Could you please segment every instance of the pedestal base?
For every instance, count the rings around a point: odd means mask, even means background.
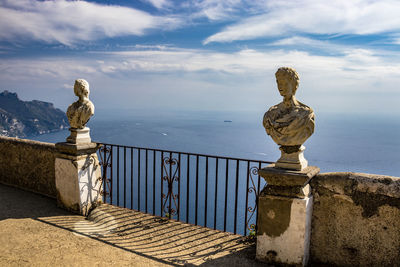
[[[259,202],[256,254],[257,259],[264,262],[304,266],[308,263],[311,226],[312,205],[313,201],[312,196],[301,199],[297,198],[281,197],[267,195],[259,196],[258,204]]]
[[[74,145],[67,143],[59,143],[55,145],[58,148],[59,152],[55,161],[55,180],[57,192],[57,199],[59,206],[82,215],[87,216],[91,209],[92,209],[102,201],[101,193],[101,170],[96,152],[98,145],[93,143],[86,146],[81,150],[76,144],[73,150]]]
[[[310,166],[300,171],[289,170],[276,168],[276,163],[259,170],[258,174],[266,180],[267,185],[261,193],[258,199],[257,234],[257,239],[256,258],[261,261],[272,263],[305,266],[308,262],[311,227],[311,222],[313,198],[310,189],[309,182],[313,177],[319,173],[319,168]]]
[[[308,162],[307,161],[304,157],[304,152],[305,148],[302,144],[296,151],[289,151],[291,150],[287,148],[289,147],[281,146],[280,148],[281,152],[281,156],[279,160],[275,163],[275,167],[280,168],[300,171],[304,169],[308,166]]]
[[[77,144],[82,144],[91,143],[90,130],[88,127],[86,127],[82,129],[72,128],[70,128],[70,136],[66,138],[68,143]]]

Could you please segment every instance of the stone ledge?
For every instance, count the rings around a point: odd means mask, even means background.
[[[102,145],[94,142],[81,144],[75,144],[64,142],[60,143],[56,143],[55,146],[60,154],[57,156],[62,156],[67,155],[67,157],[70,156],[78,156],[91,154],[96,152]]]
[[[400,177],[387,176],[362,173],[346,172],[333,172],[331,173],[320,173],[311,181],[311,185],[314,190],[321,194],[326,193],[346,195],[350,196],[357,192],[387,196],[393,198],[400,198]]]
[[[54,165],[56,151],[55,144],[11,137],[0,137],[0,182],[20,188],[40,193],[49,196],[56,197]]]
[[[286,186],[290,187],[301,186],[305,186],[309,182],[311,178],[318,174],[320,170],[318,167],[312,166],[307,166],[304,170],[300,171],[289,170],[280,168],[274,168],[275,164],[271,164],[266,167],[259,170],[259,175],[263,177],[266,181],[268,185],[279,186]]]
[[[14,137],[10,137],[0,136],[0,143],[20,144],[23,144],[35,147],[41,148],[54,150],[55,148],[55,144],[53,143],[51,143],[36,141],[28,139],[22,139]]]
[[[278,186],[270,185],[265,187],[262,191],[260,195],[261,196],[271,195],[276,196],[294,198],[302,198],[309,197],[311,194],[311,190],[309,185],[308,184],[304,186]]]
[[[400,178],[388,176],[349,172],[319,173],[310,183],[313,192],[314,202],[311,242],[311,261],[317,266],[321,265],[326,266],[397,266],[400,261],[400,230]]]

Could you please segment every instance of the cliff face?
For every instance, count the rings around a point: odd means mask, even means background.
[[[30,101],[23,101],[18,98],[17,94],[5,91],[0,94],[0,135],[14,137],[25,137],[31,135],[36,135],[61,130],[68,127],[68,121],[64,112],[59,109],[54,108],[53,104],[51,103],[36,100]]]

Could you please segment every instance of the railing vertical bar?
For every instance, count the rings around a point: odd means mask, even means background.
[[[145,211],[147,214],[148,210],[148,149],[146,149],[145,152]]]
[[[113,164],[114,166],[113,161],[113,150],[114,146],[112,144],[110,150],[111,156],[110,154],[111,165],[110,182],[111,186],[110,191],[110,204],[113,204]]]
[[[207,210],[208,204],[207,206],[208,200],[208,155],[206,158],[206,162],[205,179],[205,204],[204,211],[205,209],[204,220],[204,226],[207,227]]]
[[[257,193],[257,197],[259,195],[260,191],[260,176],[258,173],[258,180]],[[261,162],[259,162],[258,170],[262,169],[261,168]]]
[[[156,174],[155,175],[156,170],[156,152],[157,151],[153,150],[153,215],[155,215],[155,188],[156,178],[155,180]]]
[[[180,166],[181,162],[181,153],[179,153],[178,156],[178,165],[177,167],[179,168],[178,173],[178,199],[177,216],[179,222],[180,220],[180,188],[181,172],[181,167],[180,169],[181,165]]]
[[[228,184],[229,168],[229,161],[230,160],[226,159],[226,171],[225,188],[225,195],[224,212],[224,231],[226,231],[227,212],[227,205],[228,189]]]
[[[126,148],[124,145],[123,149],[124,155],[124,203],[123,207],[126,208],[126,182],[127,184],[126,177]]]
[[[219,160],[220,159],[216,158],[216,163],[215,180],[215,195],[214,212],[214,231],[216,228],[217,212],[217,203],[218,197],[217,193],[218,179],[218,166]]]
[[[163,174],[164,158],[164,153],[162,150],[161,155],[161,173],[160,171],[161,179],[161,191],[160,189],[161,195],[160,201],[161,206],[160,207],[161,211],[160,212],[160,216],[163,217]]]
[[[120,198],[119,191],[119,183],[120,185],[119,180],[119,161],[120,163],[119,158],[119,146],[116,146],[117,150],[117,206],[119,206],[119,196]]]
[[[137,196],[138,206],[138,211],[142,210],[140,208],[140,185],[141,173],[140,169],[141,171],[141,149],[138,149],[138,175],[137,180],[138,178],[137,185],[138,186],[137,190],[138,198]]]
[[[244,229],[244,236],[248,235],[247,234],[247,222],[248,204],[248,197],[249,183],[250,167],[250,163],[251,162],[247,161],[247,170],[246,189],[245,194],[246,192],[245,210],[245,214]]]
[[[195,206],[195,225],[197,225],[198,215],[198,185],[199,163],[199,157],[200,156],[196,155],[196,190],[195,195],[196,193]]]
[[[108,165],[106,152],[107,148],[107,146],[105,145],[103,145],[103,179],[103,202],[106,203],[107,191],[107,169]]]
[[[133,148],[130,149],[131,159],[131,163],[130,161],[131,167],[131,190],[130,197],[131,205],[131,209],[133,209]]]
[[[172,215],[172,206],[173,188],[173,179],[174,179],[172,171],[172,152],[170,152],[169,155],[170,164],[169,165],[169,174],[168,189],[169,201],[168,214],[168,218],[171,219]]]
[[[239,170],[240,166],[239,164],[239,160],[236,160],[236,176],[235,193],[235,202],[234,219],[234,234],[238,233],[237,232],[237,215],[238,197],[238,193],[239,175]]]
[[[256,173],[258,173],[258,184],[257,188],[256,201],[257,213],[254,215],[256,215],[256,219],[257,218],[258,208],[258,204],[260,203],[258,203],[260,192],[260,178],[259,171]],[[258,169],[259,170],[261,169],[261,162],[259,162]],[[256,224],[255,222],[256,227],[255,229],[257,232],[257,219],[256,220]]]
[[[187,154],[187,189],[186,194],[186,221],[188,224],[189,220],[189,202],[190,182],[190,154]]]

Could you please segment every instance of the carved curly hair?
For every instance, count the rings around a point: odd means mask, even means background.
[[[276,78],[278,78],[278,76],[282,77],[286,77],[290,79],[295,85],[295,89],[296,91],[299,85],[299,76],[296,70],[292,68],[288,67],[280,67],[275,74]]]
[[[82,79],[78,79],[75,81],[74,88],[74,92],[76,96],[80,96],[83,95],[87,97],[88,97],[89,91],[89,84],[86,80]]]

